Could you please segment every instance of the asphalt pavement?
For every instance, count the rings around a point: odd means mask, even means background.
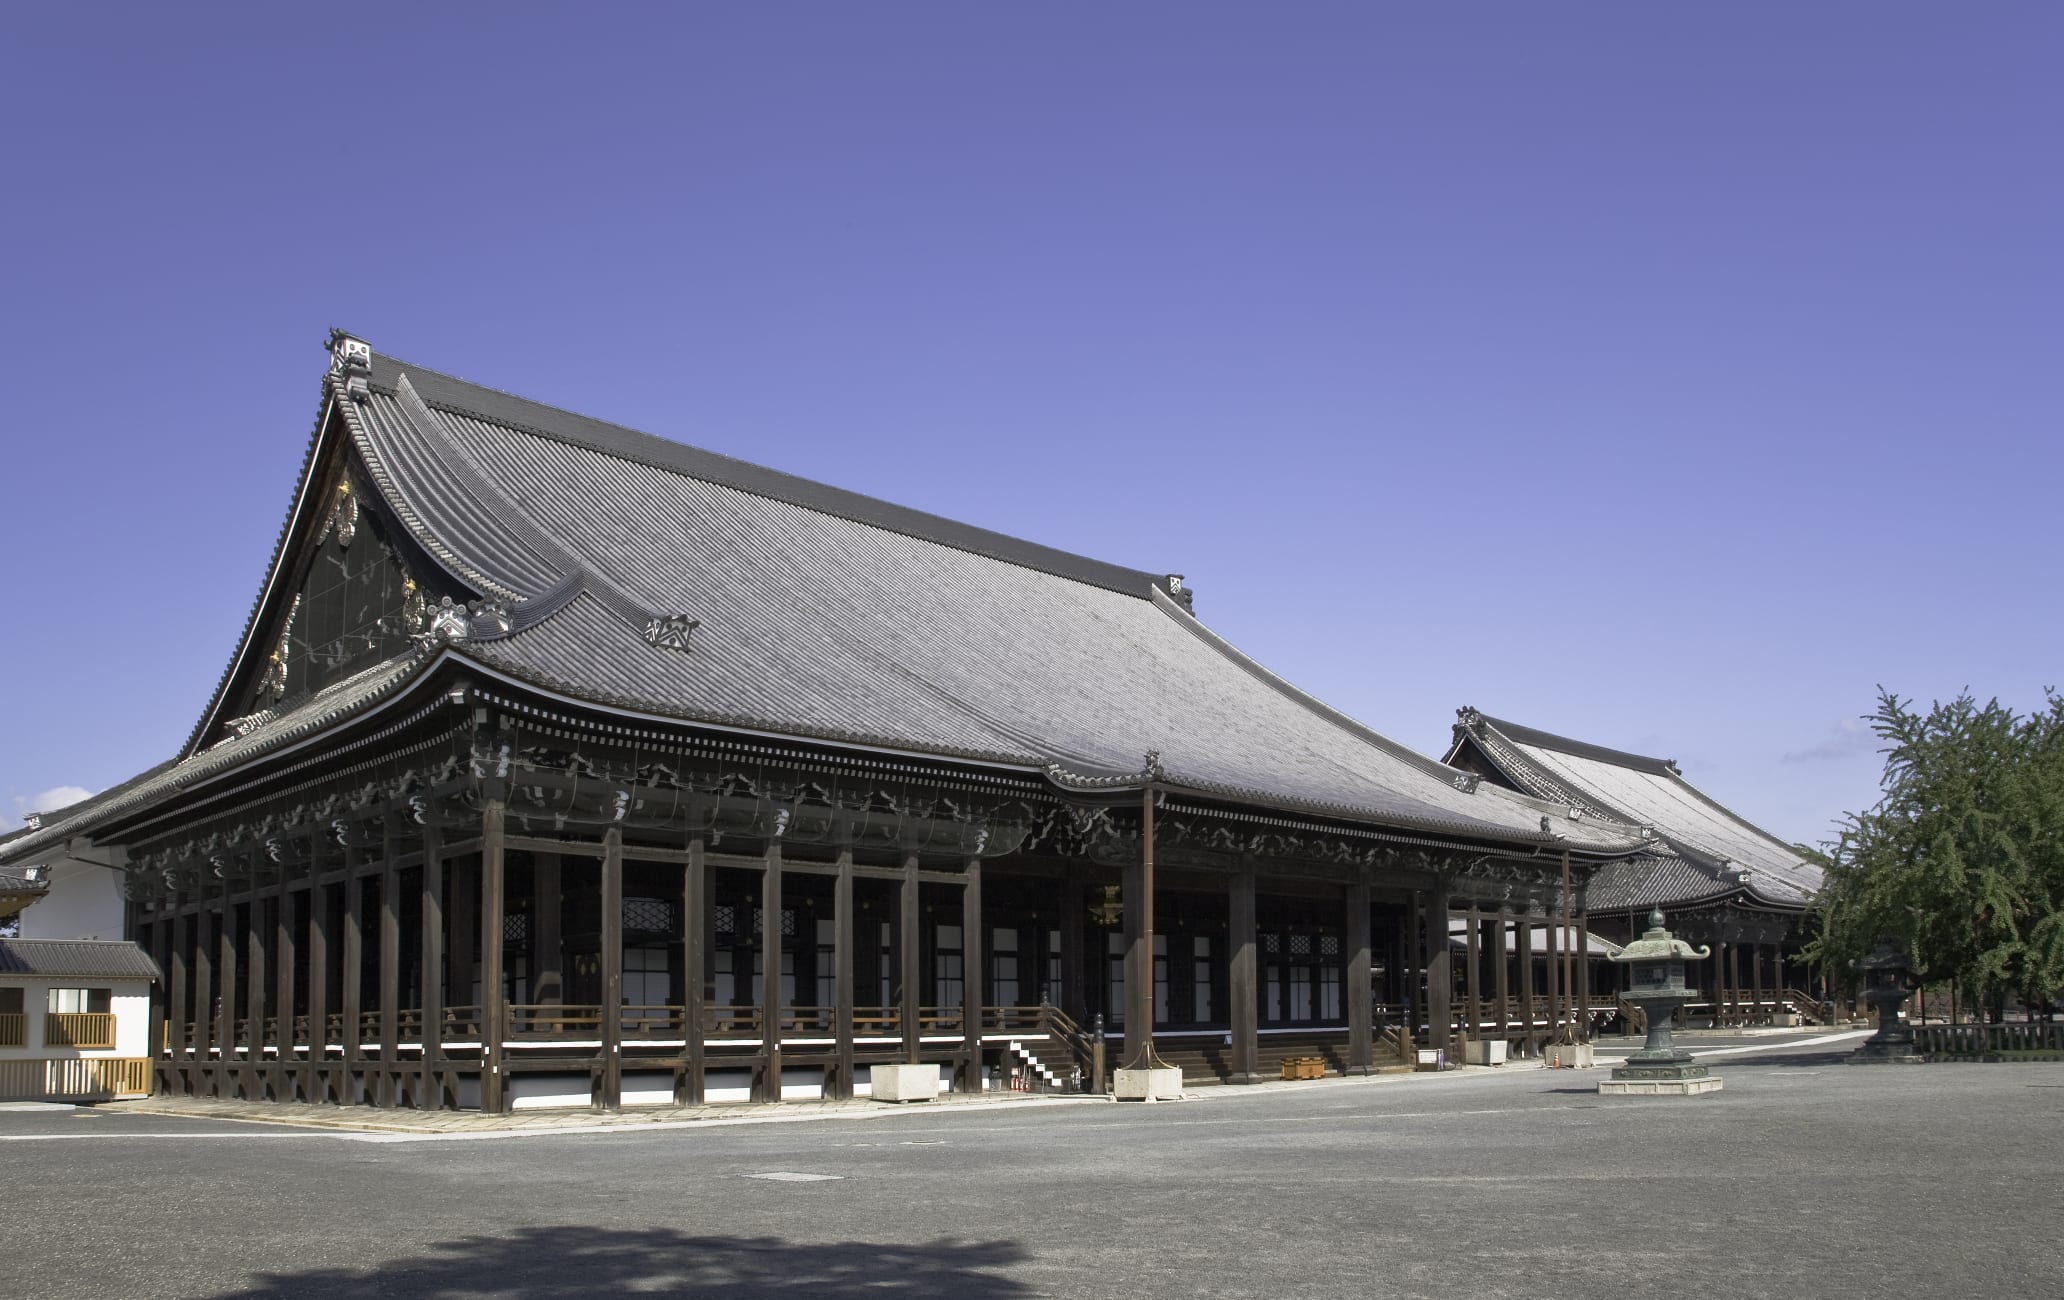
[[[1801,1037],[1704,1041],[1726,1091],[1701,1098],[1600,1098],[1597,1071],[1493,1070],[1206,1090],[1181,1103],[882,1109],[805,1122],[462,1136],[354,1133],[87,1110],[0,1111],[0,1184],[8,1207],[0,1296],[60,1300],[78,1297],[611,1297],[1428,1296],[1803,1297],[2064,1296],[2064,1065],[1845,1066],[1836,1045]]]

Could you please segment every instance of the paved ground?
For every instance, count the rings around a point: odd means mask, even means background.
[[[1598,1098],[1595,1073],[1524,1068],[1208,1091],[1183,1104],[879,1109],[803,1122],[480,1135],[355,1133],[154,1115],[58,1110],[0,1112],[0,1173],[9,1216],[0,1297],[406,1296],[547,1298],[658,1296],[1364,1296],[1887,1297],[2064,1295],[2064,1065],[1845,1067],[1824,1052],[1849,1047],[1757,1036],[1699,1044],[1762,1049],[1712,1058],[1727,1091],[1699,1099]]]

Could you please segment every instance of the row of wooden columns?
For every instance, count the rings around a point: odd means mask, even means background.
[[[422,851],[397,855],[390,835],[374,864],[358,849],[344,849],[341,874],[313,870],[306,876],[173,898],[151,921],[150,943],[168,976],[165,1050],[174,1066],[214,1065],[218,1089],[233,1071],[247,1097],[284,1091],[266,1072],[305,1067],[303,1096],[320,1096],[321,1075],[333,1062],[324,1048],[333,973],[340,991],[341,1061],[348,1079],[370,1069],[372,1104],[394,1105],[411,1074],[417,1106],[455,1104],[443,1085],[446,984],[453,1003],[464,1003],[475,979],[475,938],[479,957],[480,1105],[493,1112],[509,1104],[508,1002],[505,983],[506,857],[513,849],[533,853],[536,890],[554,901],[532,911],[533,1000],[563,1005],[558,898],[564,854],[599,857],[602,989],[598,1105],[620,1105],[622,1088],[623,837],[613,826],[594,844],[510,836],[502,804],[487,803],[478,840],[447,847],[438,828],[425,828]],[[923,870],[914,854],[899,868],[856,867],[849,851],[832,864],[784,862],[778,842],[756,864],[732,858],[723,866],[761,868],[761,1099],[781,1096],[783,874],[793,870],[835,876],[835,1095],[851,1096],[854,1080],[854,891],[856,875],[895,880],[899,888],[901,1056],[912,1063],[923,1057],[920,889],[927,883],[952,883],[962,889],[964,975],[958,1087],[979,1090],[982,1035],[981,869],[972,858],[958,874]],[[684,1050],[678,1102],[700,1103],[705,1069],[710,862],[701,839],[680,850],[634,847],[631,857],[682,864]],[[419,1059],[401,1062],[401,872],[420,866]],[[369,928],[377,966],[376,1059],[364,1051],[362,982]],[[308,959],[306,1056],[296,1056],[296,948],[305,935]],[[342,875],[343,915],[333,918],[329,888]],[[306,892],[305,931],[294,925],[295,892]],[[368,882],[378,881],[378,915],[368,916]],[[478,896],[468,863],[448,862],[478,852]],[[274,1033],[266,1035],[267,995],[272,998]],[[274,900],[274,925],[266,927],[264,902]]]
[[[900,1021],[902,1057],[915,1064],[926,1054],[921,1017],[920,891],[924,883],[950,883],[962,890],[964,980],[960,1041],[955,1051],[965,1060],[956,1085],[967,1091],[980,1090],[983,1010],[981,1002],[981,862],[969,858],[958,874],[923,870],[914,853],[899,868],[857,867],[850,851],[842,851],[834,864],[788,862],[778,842],[769,845],[757,862],[727,858],[723,867],[761,871],[759,949],[761,956],[759,1018],[761,1029],[758,1100],[781,1100],[783,1061],[782,1026],[783,876],[795,872],[834,876],[834,1061],[826,1080],[829,1096],[851,1097],[855,1083],[854,1008],[855,877],[895,880],[899,888]],[[483,819],[483,934],[494,936],[483,948],[484,1017],[489,1026],[507,1023],[500,938],[505,854],[512,849],[530,850],[547,875],[537,889],[558,892],[559,854],[592,853],[600,857],[602,1003],[600,1069],[594,1101],[603,1108],[617,1108],[622,1100],[622,959],[623,867],[627,852],[619,828],[607,829],[599,846],[507,836],[501,804],[490,802]],[[675,1100],[680,1104],[701,1104],[708,1057],[706,1038],[706,980],[712,863],[699,837],[681,851],[640,846],[627,851],[636,860],[683,865],[682,895],[684,1048]],[[509,1102],[507,1048],[500,1034],[489,1035],[482,1075],[482,1109],[501,1111]],[[557,906],[536,909],[532,951],[557,953]],[[552,967],[540,966],[534,994],[540,1003],[559,1000],[563,986],[555,955]]]

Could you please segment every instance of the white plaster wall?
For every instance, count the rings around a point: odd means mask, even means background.
[[[114,983],[110,1009],[117,1017],[115,1056],[132,1058],[149,1056],[150,1014],[149,985],[136,981],[123,981]]]
[[[0,1059],[58,1057],[149,1057],[150,982],[136,979],[15,977],[4,980],[6,987],[21,987],[27,1021],[26,1046],[19,1048],[0,1048]],[[43,1042],[43,1017],[49,1005],[49,988],[89,987],[110,989],[110,1011],[117,1016],[116,1045],[113,1049],[46,1048]]]
[[[112,868],[70,859],[61,859],[48,867],[49,893],[20,912],[20,937],[27,939],[90,939],[119,940],[124,938],[125,901],[121,886],[122,874]]]

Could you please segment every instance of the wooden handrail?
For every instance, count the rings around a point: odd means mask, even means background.
[[[44,1041],[46,1046],[85,1049],[107,1049],[116,1046],[116,1016],[111,1013],[77,1013],[45,1012]]]

